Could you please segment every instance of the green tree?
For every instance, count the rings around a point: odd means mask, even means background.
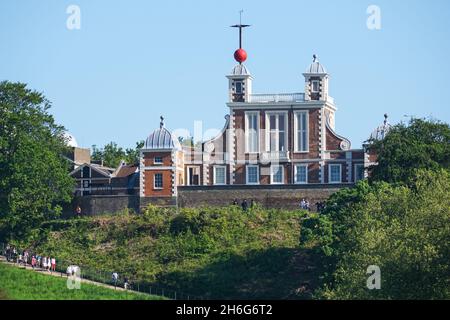
[[[103,165],[108,167],[115,168],[124,160],[127,164],[135,164],[139,162],[139,154],[141,149],[144,145],[144,141],[138,141],[134,150],[133,148],[129,148],[125,150],[121,147],[118,146],[116,142],[111,142],[105,145],[104,148],[100,149],[95,145],[92,146],[92,160],[97,161],[103,161]]]
[[[61,210],[60,204],[71,200],[74,184],[73,180],[69,176],[69,162],[62,156],[68,150],[64,138],[64,128],[56,124],[53,117],[48,111],[52,104],[42,94],[31,90],[24,84],[4,81],[0,83],[0,237],[5,238],[14,235],[18,237],[22,236],[45,220],[57,217]]]
[[[446,169],[434,170],[419,170],[414,173],[410,187],[393,185],[383,182],[377,182],[370,186],[366,181],[360,182],[356,188],[339,192],[331,198],[325,214],[333,223],[333,235],[332,254],[335,262],[328,271],[333,273],[319,295],[331,299],[450,299],[450,257],[448,253],[450,240],[450,175]],[[378,265],[381,270],[381,290],[369,290],[366,285],[368,276],[366,272],[369,265]]]
[[[450,125],[438,121],[419,119],[412,119],[408,125],[402,123],[393,127],[383,141],[373,141],[371,147],[378,155],[377,165],[373,167],[371,174],[371,181],[383,181],[395,183],[408,183],[409,179],[414,176],[415,169],[429,169],[436,170],[441,168],[450,169]]]

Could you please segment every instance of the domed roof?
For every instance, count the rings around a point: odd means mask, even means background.
[[[64,140],[66,141],[66,145],[70,147],[77,148],[78,146],[78,144],[74,136],[68,132],[65,132],[63,135]]]
[[[387,121],[388,115],[386,114],[384,115],[385,119],[382,125],[378,126],[371,134],[369,140],[374,140],[379,141],[384,139],[389,132],[392,127]]]
[[[161,118],[160,128],[156,130],[148,136],[145,143],[144,148],[150,150],[155,149],[153,150],[168,149],[174,149],[181,150],[181,146],[177,138],[172,135],[164,126],[163,118]]]
[[[326,74],[327,72],[325,68],[318,60],[317,56],[315,54],[313,57],[313,61],[309,67],[307,69],[305,73],[310,74]]]
[[[231,75],[250,75],[250,72],[244,64],[237,64],[232,70]]]

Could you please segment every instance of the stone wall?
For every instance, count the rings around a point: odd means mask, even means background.
[[[309,201],[314,211],[316,202],[321,202],[327,200],[329,196],[344,187],[351,187],[351,184],[328,185],[317,185],[293,185],[275,186],[271,185],[245,186],[211,186],[205,187],[201,186],[195,187],[179,187],[178,192],[179,196],[178,203],[180,207],[220,206],[225,206],[230,205],[236,198],[240,204],[245,198],[248,202],[252,199],[262,206],[269,208],[279,208],[294,209],[298,208],[301,200],[303,198]]]
[[[250,204],[250,200],[254,200],[261,205],[268,208],[276,208],[295,209],[299,207],[299,202],[303,198],[309,201],[314,211],[316,202],[321,202],[327,200],[329,196],[344,187],[348,187],[352,186],[351,184],[329,185],[317,185],[288,185],[280,186],[268,185],[246,186],[186,186],[178,188],[178,206],[183,207],[224,206],[231,205],[235,198],[240,204],[245,198]],[[150,204],[164,207],[177,205],[177,199],[172,197],[146,198],[130,195],[122,196],[92,196],[76,197],[70,206],[64,207],[63,216],[68,217],[73,215],[78,204],[82,209],[82,215],[99,215],[109,213],[117,213],[125,209],[129,209],[135,212],[141,212]]]
[[[125,195],[102,195],[100,196],[91,196],[75,197],[71,204],[63,208],[63,216],[66,217],[73,216],[78,205],[81,207],[83,216],[89,216],[105,214],[112,214],[117,213],[125,209],[129,209],[135,212],[139,212],[139,196]]]

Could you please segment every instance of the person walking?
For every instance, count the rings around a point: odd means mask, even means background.
[[[31,265],[33,270],[35,269],[37,260],[36,259],[36,258],[33,254],[31,261]]]
[[[125,275],[124,280],[124,289],[127,290],[128,290],[129,285],[128,280],[128,279]]]
[[[300,208],[304,210],[306,209],[306,202],[304,198],[300,201]]]
[[[46,267],[47,271],[50,271],[51,267],[51,261],[50,257],[47,257],[47,269]]]
[[[112,278],[114,285],[115,289],[116,289],[119,276],[117,272],[113,272],[112,274]]]
[[[243,211],[246,212],[248,209],[248,204],[246,199],[244,199],[241,205]]]
[[[81,205],[78,205],[75,210],[76,216],[77,217],[81,217],[82,211],[82,210],[80,206]]]
[[[53,257],[51,260],[51,271],[56,271],[56,259]]]
[[[24,251],[23,258],[25,267],[27,266],[28,262],[28,253],[29,255],[28,251]]]

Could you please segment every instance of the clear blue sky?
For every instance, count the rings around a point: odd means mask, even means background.
[[[165,115],[167,128],[193,128],[194,120],[202,120],[205,128],[222,128],[226,112],[227,82],[226,76],[234,66],[233,53],[237,46],[237,31],[228,27],[238,21],[238,10],[244,9],[244,22],[253,26],[245,32],[244,46],[249,55],[247,65],[254,77],[254,93],[303,92],[303,72],[309,64],[313,53],[317,54],[332,76],[330,90],[337,103],[336,129],[357,147],[367,138],[373,128],[381,123],[386,111],[392,124],[406,119],[404,115],[436,118],[450,123],[449,91],[450,87],[450,0],[388,0],[243,1],[175,1],[39,0],[1,0],[0,5],[0,80],[21,81],[42,92],[53,102],[52,112],[57,121],[73,133],[80,145],[88,147],[114,141],[125,147],[134,146],[135,141],[143,139],[158,126],[160,113]],[[81,30],[66,29],[66,9],[73,3],[81,8]],[[372,4],[381,8],[382,30],[370,30],[366,27],[367,7]]]

